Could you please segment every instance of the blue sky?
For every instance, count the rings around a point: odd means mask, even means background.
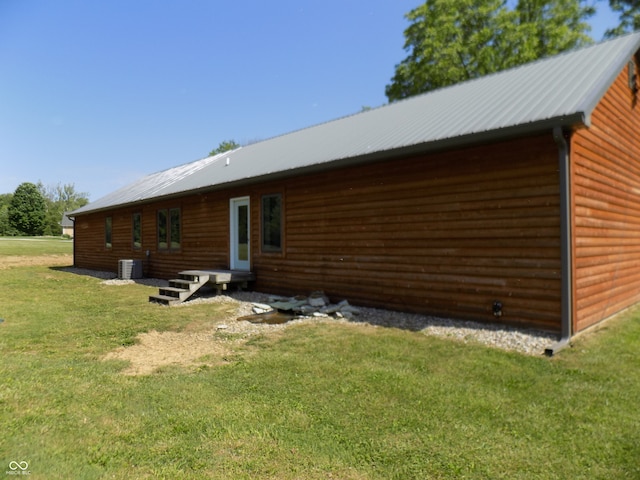
[[[392,77],[395,65],[406,57],[403,32],[408,25],[403,16],[421,0],[273,0],[119,0],[97,1],[75,0],[0,0],[0,193],[12,193],[21,182],[42,182],[45,186],[70,183],[94,200],[147,174],[202,158],[222,141],[232,139],[242,144],[296,130],[386,103],[384,89]],[[605,30],[619,23],[603,1],[599,1],[599,14],[591,20],[593,39],[600,41]]]

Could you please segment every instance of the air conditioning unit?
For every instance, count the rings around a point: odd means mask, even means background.
[[[118,279],[138,279],[143,277],[142,260],[124,259],[119,261],[118,266]]]

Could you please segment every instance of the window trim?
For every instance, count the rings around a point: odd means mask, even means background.
[[[168,209],[168,214],[169,223],[168,230],[169,250],[180,250],[182,242],[182,219],[181,210],[179,207],[176,207]],[[173,236],[174,232],[174,228],[173,213],[177,211],[177,231],[178,235],[177,242],[177,246],[173,247],[174,240]]]
[[[156,236],[157,246],[159,251],[177,251],[181,250],[182,244],[182,215],[180,207],[170,207],[170,208],[157,209],[156,220]],[[163,242],[161,242],[160,229],[160,218],[161,214],[164,214],[165,220],[165,237]],[[178,238],[175,247],[173,235],[175,222],[172,222],[173,214],[177,212],[177,230]],[[165,246],[161,246],[164,242]]]
[[[132,238],[131,238],[133,250],[141,250],[143,245],[142,226],[142,214],[139,212],[134,212],[132,215]],[[136,222],[139,229],[139,245],[136,245]],[[137,223],[136,221],[137,218]]]
[[[272,193],[270,194],[265,194],[261,196],[260,217],[260,240],[261,252],[267,254],[282,254],[284,250],[283,246],[284,242],[284,222],[283,207],[284,205],[282,193]],[[266,243],[266,239],[265,230],[267,223],[265,220],[265,200],[274,197],[278,199],[280,203],[279,224],[279,246],[274,246]]]
[[[104,224],[105,229],[104,232],[104,236],[105,248],[109,249],[113,248],[113,216],[106,216]]]

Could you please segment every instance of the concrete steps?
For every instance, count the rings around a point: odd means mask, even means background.
[[[169,286],[159,288],[159,293],[149,297],[149,301],[165,305],[173,305],[181,303],[185,301],[206,284],[210,283],[215,287],[218,294],[227,289],[229,284],[233,284],[241,288],[246,288],[249,281],[255,280],[255,276],[252,272],[240,271],[214,270],[187,270],[179,273],[179,278],[175,279],[169,281]]]

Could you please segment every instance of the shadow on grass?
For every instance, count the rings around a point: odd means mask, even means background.
[[[112,272],[94,270],[72,267],[65,267],[53,266],[49,269],[56,271],[64,272],[82,276],[86,276],[110,282],[115,285],[119,284],[124,285],[133,283],[147,286],[158,287],[168,286],[168,281],[155,278],[141,278],[126,280],[122,279],[118,279],[117,274]]]

